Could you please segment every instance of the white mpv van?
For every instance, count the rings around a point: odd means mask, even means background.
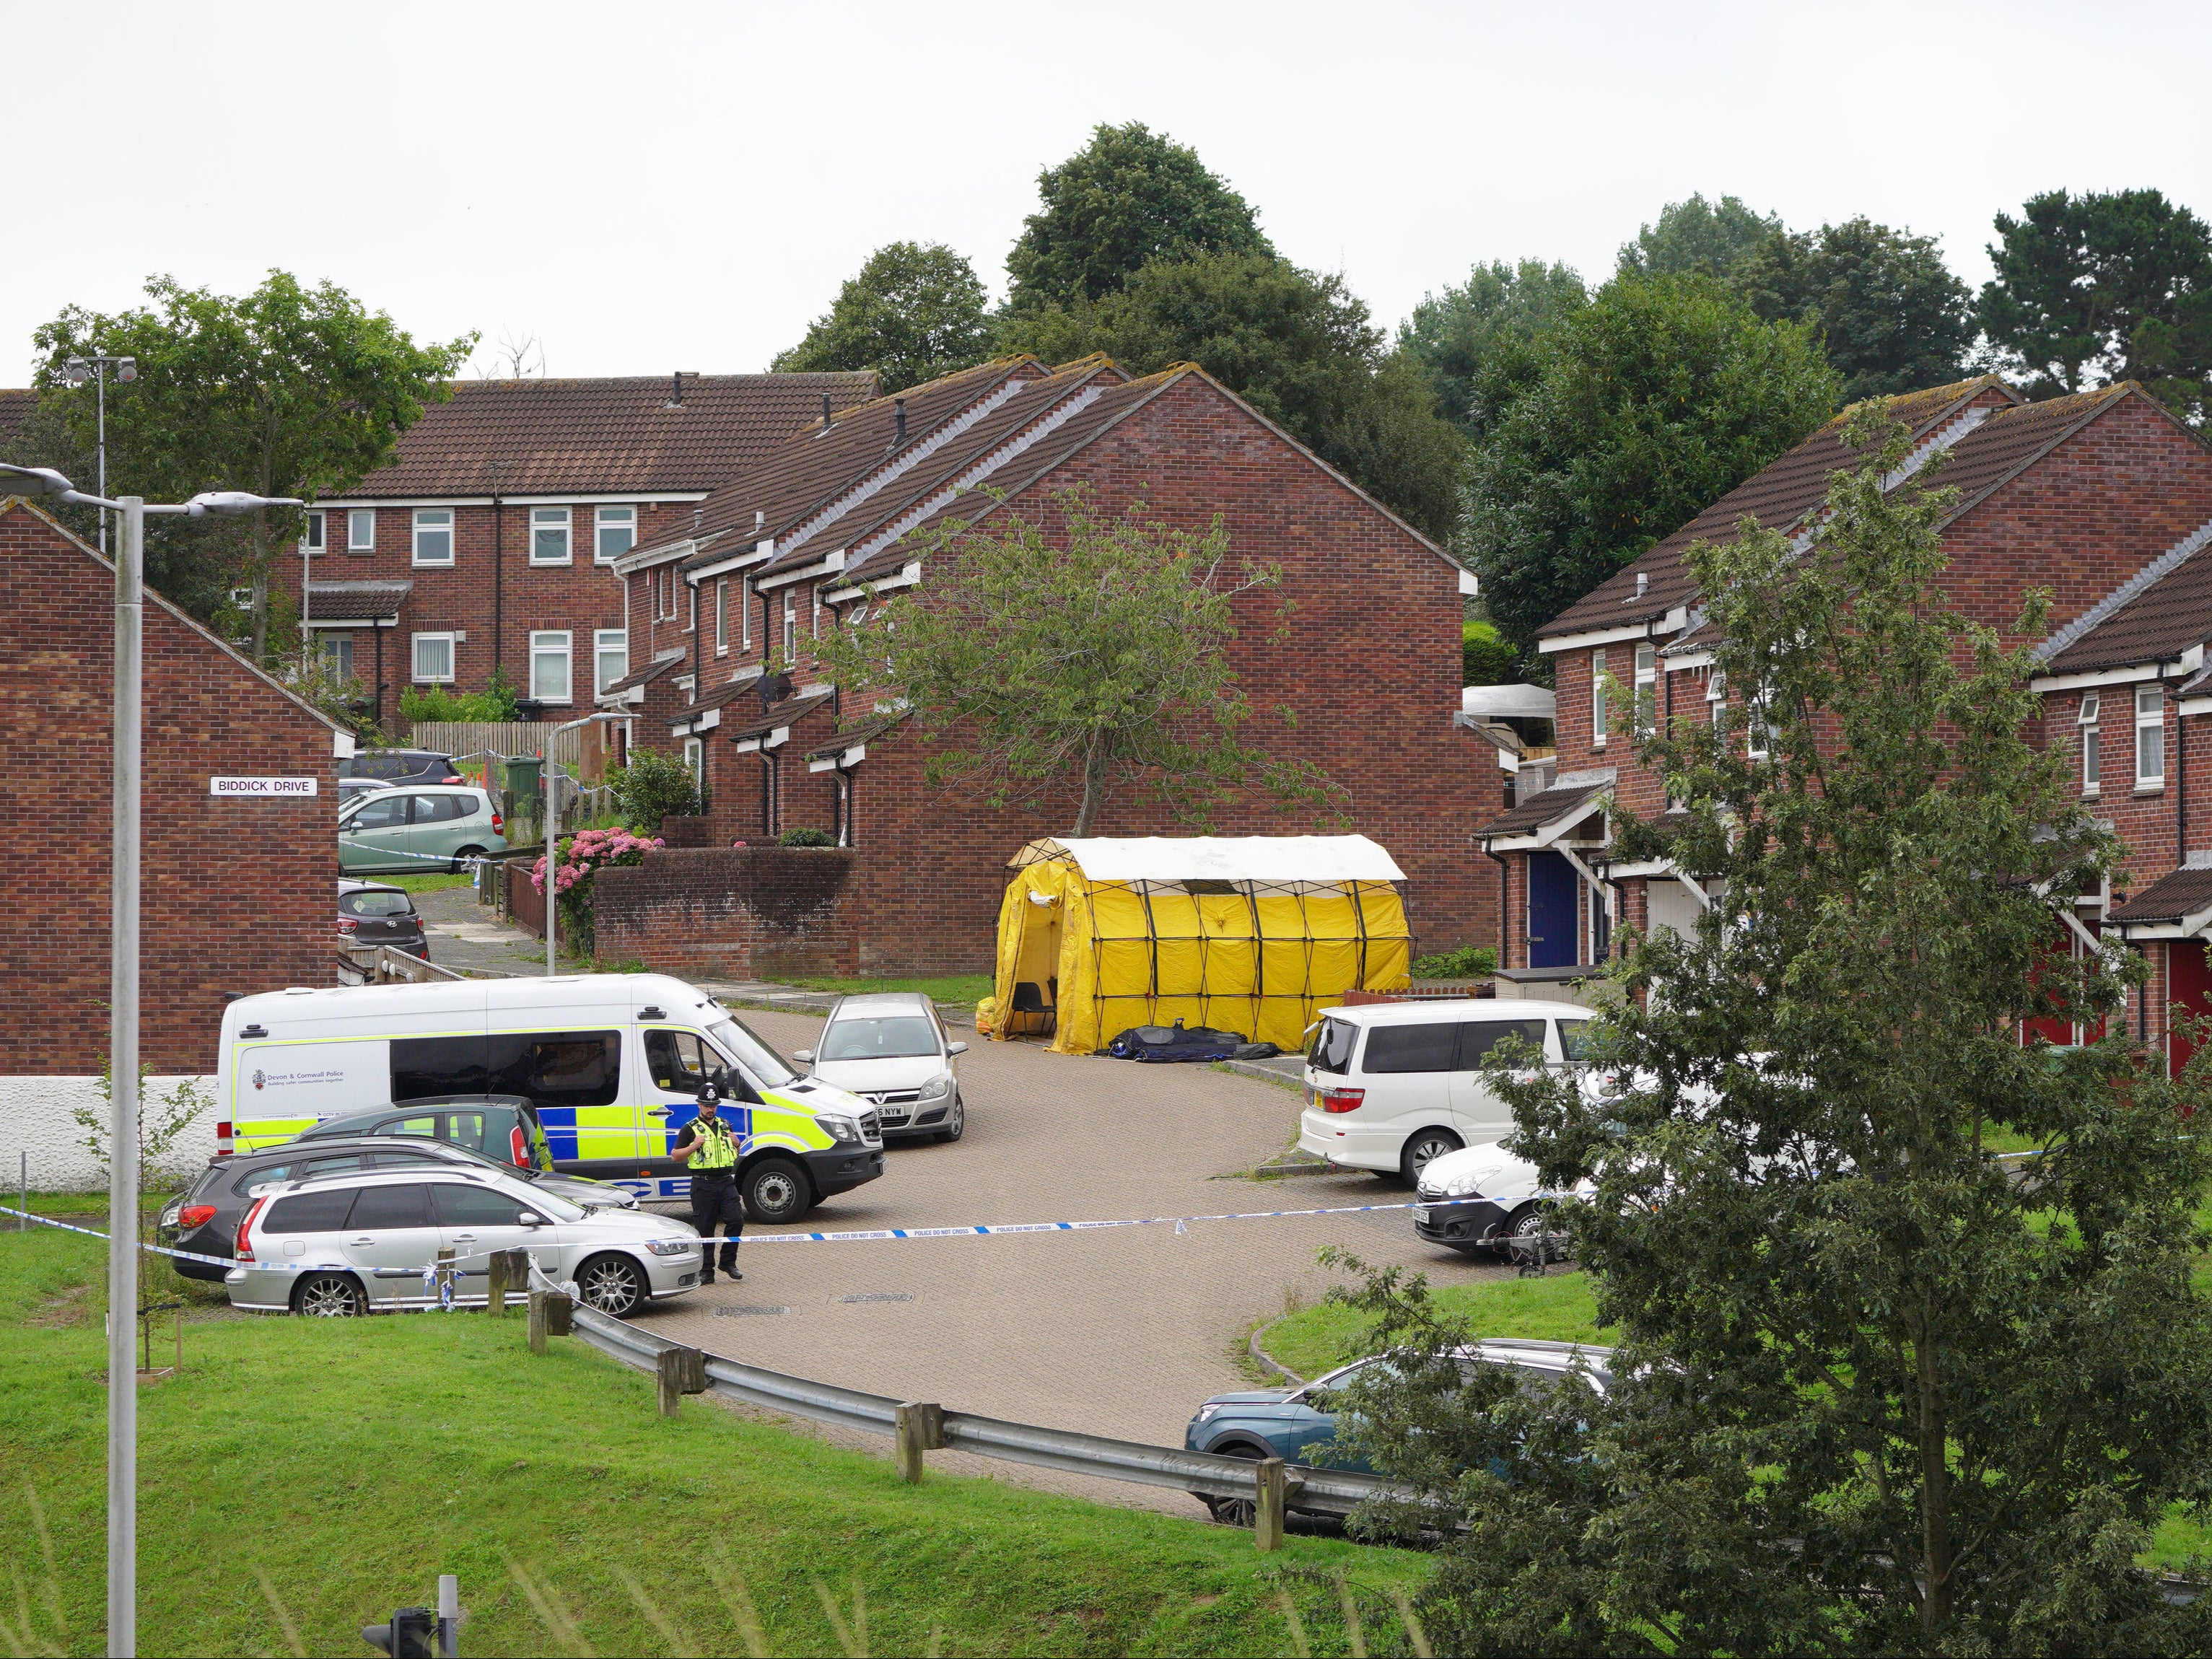
[[[519,1095],[532,1101],[556,1170],[616,1183],[653,1202],[689,1196],[689,1173],[669,1155],[677,1133],[696,1115],[697,1091],[711,1076],[726,1096],[723,1115],[742,1138],[738,1184],[750,1216],[765,1224],[794,1220],[822,1199],[878,1177],[884,1167],[878,1112],[871,1103],[832,1085],[801,1078],[715,999],[676,977],[650,974],[574,975],[289,990],[241,998],[225,1009],[220,1045],[218,1148],[244,1150],[286,1142],[325,1118],[414,1100],[489,1094]]]
[[[1580,1030],[1591,1011],[1577,1005],[1534,1000],[1472,999],[1379,1004],[1327,1011],[1304,1071],[1307,1105],[1301,1120],[1300,1149],[1338,1164],[1397,1174],[1412,1185],[1431,1158],[1464,1146],[1499,1141],[1516,1128],[1511,1112],[1481,1073],[1484,1058],[1510,1034],[1523,1039],[1551,1065],[1580,1059]]]

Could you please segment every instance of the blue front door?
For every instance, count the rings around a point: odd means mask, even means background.
[[[1533,852],[1526,856],[1528,883],[1527,939],[1528,967],[1536,968],[1567,967],[1577,964],[1578,902],[1577,877],[1567,860],[1557,852]]]

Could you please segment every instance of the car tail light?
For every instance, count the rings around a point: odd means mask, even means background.
[[[233,1122],[221,1120],[216,1126],[216,1155],[221,1158],[233,1155],[234,1147]]]
[[[522,1130],[519,1126],[510,1127],[510,1143],[511,1160],[519,1168],[531,1168],[532,1164],[527,1141]]]
[[[491,815],[491,827],[495,834],[503,834],[503,821],[501,814],[495,809]]]
[[[1316,1100],[1325,1112],[1340,1114],[1351,1112],[1358,1109],[1364,1102],[1364,1089],[1339,1089],[1317,1091]]]
[[[442,784],[450,786],[463,785],[468,781],[460,775],[447,775],[441,780]]]
[[[234,1242],[234,1258],[240,1262],[251,1262],[256,1260],[249,1241],[252,1225],[268,1201],[265,1195],[256,1199],[240,1223]]]
[[[337,930],[343,934],[353,934],[357,931],[359,925],[358,919],[342,917],[337,920]]]
[[[205,1204],[193,1204],[184,1206],[179,1212],[177,1223],[181,1230],[192,1230],[204,1225],[217,1214],[216,1206]]]

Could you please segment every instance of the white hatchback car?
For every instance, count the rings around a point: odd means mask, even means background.
[[[878,1109],[884,1140],[929,1138],[942,1142],[958,1140],[964,1132],[964,1105],[959,1088],[957,1056],[966,1051],[966,1042],[948,1039],[930,998],[916,991],[847,995],[830,1009],[817,1048],[793,1051],[793,1061],[808,1064],[813,1079],[865,1098]]]
[[[1468,1146],[1498,1142],[1515,1128],[1511,1109],[1498,1097],[1481,1070],[1486,1056],[1510,1036],[1521,1039],[1548,1065],[1571,1065],[1581,1058],[1581,1028],[1592,1012],[1578,1005],[1526,1000],[1497,1000],[1468,999],[1379,1004],[1328,1010],[1308,1056],[1299,1147],[1334,1164],[1396,1175],[1413,1186],[1432,1158]]]
[[[541,1270],[556,1281],[574,1280],[583,1303],[611,1316],[626,1316],[649,1301],[696,1289],[701,1268],[700,1238],[689,1224],[653,1212],[583,1206],[492,1170],[420,1166],[386,1171],[364,1170],[287,1182],[257,1195],[238,1226],[234,1267],[225,1277],[232,1305],[250,1310],[336,1316],[438,1304],[439,1289],[424,1270],[435,1266],[441,1248],[454,1251],[453,1300],[462,1304],[487,1301],[489,1252],[526,1249]]]

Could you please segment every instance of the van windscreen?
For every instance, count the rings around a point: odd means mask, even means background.
[[[1342,1076],[1348,1073],[1359,1029],[1349,1022],[1334,1018],[1325,1018],[1312,1051],[1311,1064],[1316,1071]]]

